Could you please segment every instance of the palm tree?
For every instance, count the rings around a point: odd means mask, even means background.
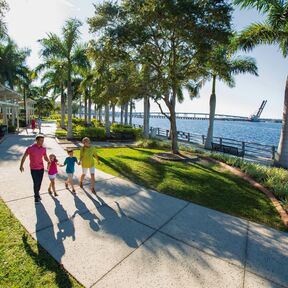
[[[26,60],[30,53],[30,49],[20,49],[14,41],[9,38],[5,42],[0,44],[0,82],[5,85],[8,85],[12,90],[16,83],[24,79],[27,79],[30,72],[26,64]]]
[[[254,23],[247,27],[241,34],[239,38],[239,42],[242,48],[246,50],[251,50],[256,46],[260,44],[278,45],[283,57],[286,58],[288,54],[288,0],[278,0],[273,1],[257,0],[234,0],[234,3],[241,6],[241,8],[255,8],[267,16],[266,20],[261,23]],[[284,105],[282,121],[282,127],[281,134],[275,161],[276,165],[288,168],[288,75],[287,77],[284,96]]]
[[[61,60],[65,65],[65,70],[67,74],[67,100],[68,122],[67,137],[71,138],[73,133],[72,128],[72,77],[73,67],[79,63],[79,60],[82,56],[83,51],[78,44],[80,36],[80,31],[79,29],[82,24],[79,20],[75,19],[70,19],[66,21],[66,22],[62,30],[62,39],[53,33],[49,33],[47,37],[38,41],[44,46],[42,47],[41,54],[44,59],[55,58]]]
[[[53,94],[56,99],[60,93],[61,109],[61,127],[65,129],[65,111],[66,95],[65,91],[66,79],[65,62],[57,59],[51,58],[53,59],[48,59],[43,63],[37,66],[35,71],[37,75],[40,72],[45,69],[45,73],[41,76],[41,80],[43,87],[47,94],[51,90]]]
[[[216,107],[216,81],[217,79],[224,82],[226,84],[231,88],[235,86],[235,80],[233,76],[239,74],[249,73],[258,76],[257,71],[257,67],[254,59],[250,57],[233,56],[238,51],[229,46],[221,46],[216,48],[212,51],[210,59],[208,63],[208,69],[206,79],[212,80],[212,94],[211,92],[209,107],[210,105],[209,118],[209,123],[207,135],[205,143],[205,149],[212,149],[213,134],[214,122]]]
[[[9,8],[9,7],[6,1],[4,0],[0,0],[0,39],[4,38],[7,34],[7,29],[6,24],[4,20],[5,13]]]

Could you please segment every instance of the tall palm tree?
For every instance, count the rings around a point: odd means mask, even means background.
[[[265,15],[266,15],[266,20],[261,23],[254,23],[247,27],[241,34],[239,38],[240,45],[246,50],[251,50],[256,46],[260,44],[278,45],[283,57],[286,58],[288,54],[288,0],[276,0],[272,1],[264,0],[234,0],[234,3],[241,6],[241,8],[255,8]],[[284,105],[282,121],[282,127],[281,134],[275,161],[276,165],[288,168],[288,75],[287,77],[284,96]]]
[[[7,34],[7,29],[6,24],[4,20],[5,13],[9,8],[8,3],[7,5],[7,1],[3,0],[0,0],[0,39],[4,38]]]
[[[214,122],[216,107],[216,83],[217,79],[222,81],[230,87],[235,87],[235,82],[234,75],[248,73],[258,76],[257,71],[257,67],[254,59],[250,57],[233,56],[238,51],[228,46],[221,46],[216,48],[212,51],[210,59],[208,63],[208,73],[206,79],[212,80],[212,92],[210,98],[209,109],[210,107],[209,116],[209,123],[207,135],[205,143],[205,149],[212,149],[213,134]]]
[[[43,88],[46,92],[45,94],[49,93],[51,90],[53,94],[56,99],[60,93],[61,109],[61,127],[65,129],[65,116],[66,108],[65,110],[66,96],[65,89],[66,83],[66,79],[65,62],[57,59],[51,58],[53,59],[46,59],[46,61],[36,67],[36,72],[37,74],[44,70],[46,71],[41,76],[41,80]]]
[[[62,29],[62,39],[54,33],[49,33],[47,37],[38,41],[42,44],[41,56],[42,55],[44,59],[48,59],[52,57],[60,60],[65,63],[65,70],[67,74],[67,100],[68,122],[67,137],[71,138],[73,133],[72,128],[72,78],[73,66],[78,64],[81,57],[83,52],[78,45],[80,37],[80,29],[79,29],[82,24],[79,20],[72,18],[74,19],[68,19]]]
[[[16,83],[24,79],[27,79],[30,72],[26,63],[26,59],[30,54],[30,49],[20,49],[14,41],[9,38],[5,42],[0,44],[0,82],[3,84],[8,85],[12,90]]]

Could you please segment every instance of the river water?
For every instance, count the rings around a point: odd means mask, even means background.
[[[278,146],[281,128],[281,123],[261,122],[228,121],[224,121],[216,120],[214,126],[214,136],[218,137],[222,137],[229,138],[241,141],[246,141]],[[178,131],[181,131],[206,135],[208,127],[208,120],[187,120],[177,119],[177,127]],[[150,118],[150,126],[155,127],[159,127],[165,129],[169,129],[169,121],[166,119],[154,118]],[[133,124],[139,124],[143,125],[143,119],[139,118],[133,118]]]

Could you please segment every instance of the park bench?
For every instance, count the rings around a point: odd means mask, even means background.
[[[243,157],[244,155],[244,151],[242,151],[236,147],[227,145],[220,144],[218,143],[213,143],[212,141],[212,150],[217,152],[221,152],[233,155],[240,157]]]
[[[3,137],[6,133],[7,135],[7,126],[5,125],[0,125],[0,137]]]

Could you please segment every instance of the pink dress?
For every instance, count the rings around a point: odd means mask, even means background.
[[[53,160],[52,162],[51,160],[50,166],[48,171],[48,175],[54,175],[58,173],[57,166],[57,162],[58,162],[57,160]]]

